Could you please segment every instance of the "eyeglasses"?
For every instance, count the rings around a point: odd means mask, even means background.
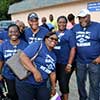
[[[54,39],[57,43],[58,42],[58,38],[49,37],[48,39],[51,39],[49,40],[54,41]]]
[[[19,31],[9,31],[9,33],[17,33]]]

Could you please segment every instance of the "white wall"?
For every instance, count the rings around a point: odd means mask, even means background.
[[[37,14],[38,14],[40,19],[41,19],[41,17],[46,16],[48,20],[48,18],[49,14],[53,14],[55,18],[56,20],[58,16],[63,15],[67,16],[69,13],[73,13],[76,17],[77,15],[81,9],[87,8],[87,3],[90,2],[94,1],[95,2],[100,0],[94,0],[96,1],[92,0],[84,1],[86,0],[80,0],[80,2],[74,3],[64,4],[56,6],[43,8],[35,10],[32,11],[37,12]],[[28,13],[33,12],[31,11],[27,12],[26,12],[14,14],[12,16],[12,20],[22,20],[27,26],[28,24],[27,23],[27,19]],[[100,11],[98,12],[91,12],[91,18],[92,20],[100,22]],[[78,23],[77,17],[76,19],[76,23]],[[40,24],[41,24],[41,20],[40,20]]]

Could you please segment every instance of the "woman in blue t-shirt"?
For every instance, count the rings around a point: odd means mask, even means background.
[[[24,97],[24,100],[34,100],[32,99],[41,100],[49,100],[50,96],[49,88],[47,88],[47,81],[50,76],[51,84],[51,94],[54,95],[56,91],[55,92],[56,80],[55,69],[56,57],[53,51],[54,46],[56,45],[58,40],[57,36],[55,32],[49,32],[49,34],[48,32],[44,38],[44,41],[42,41],[42,47],[39,53],[38,52],[38,56],[35,58],[34,62],[37,67],[35,67],[33,63],[32,63],[30,59],[34,56],[38,49],[39,49],[41,42],[35,42],[29,45],[23,52],[20,56],[21,61],[28,67],[26,67],[31,73],[31,74],[27,79],[20,81],[18,79],[16,84],[17,86],[16,89],[17,87],[17,91],[19,99],[19,100],[23,100]]]
[[[73,59],[74,61],[75,51],[76,51],[75,48],[75,37],[71,30],[67,30],[66,28],[67,20],[65,16],[59,16],[57,20],[58,28],[57,35],[59,38],[57,46],[55,48],[55,53],[57,57],[56,70],[57,79],[59,82],[60,92],[61,90],[63,100],[68,100],[69,90],[69,83],[71,75],[73,71],[74,67],[72,67]]]
[[[15,76],[13,72],[12,72],[8,66],[8,65],[5,64],[5,63],[7,60],[8,59],[16,53],[18,49],[23,49],[21,50],[25,49],[25,48],[28,44],[25,42],[19,39],[20,34],[19,29],[19,27],[17,25],[13,24],[11,24],[8,28],[8,35],[10,39],[6,41],[3,42],[0,46],[0,70],[2,71],[2,75],[5,79],[7,84],[8,92],[8,97],[12,100],[18,100],[18,99],[15,86]]]

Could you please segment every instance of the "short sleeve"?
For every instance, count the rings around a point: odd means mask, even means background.
[[[38,49],[40,45],[40,42],[34,42],[32,43],[26,47],[23,51],[29,58],[32,58],[34,56]]]
[[[0,44],[0,60],[4,61],[4,57],[3,50],[3,44]]]

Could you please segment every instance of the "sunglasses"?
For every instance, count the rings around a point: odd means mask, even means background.
[[[49,37],[49,38],[51,41],[55,41],[58,42],[58,38]]]
[[[8,32],[12,34],[13,33],[17,33],[19,31],[10,31]]]

